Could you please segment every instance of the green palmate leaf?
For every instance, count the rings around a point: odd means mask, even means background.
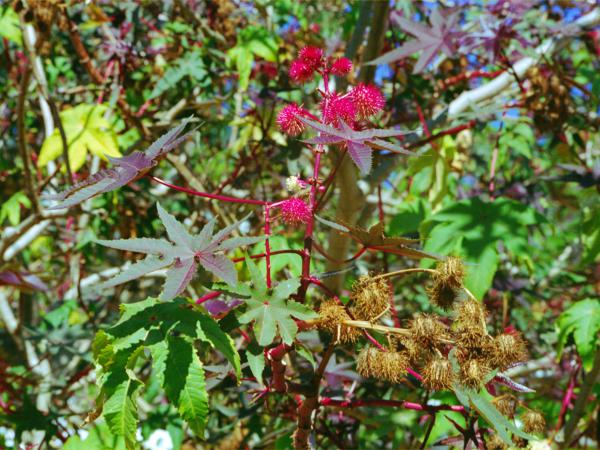
[[[89,151],[105,160],[109,157],[120,157],[121,153],[119,151],[115,132],[111,129],[110,123],[103,117],[108,107],[104,105],[96,105],[82,104],[72,108],[61,111],[60,116],[67,139],[69,160],[72,171],[77,171],[82,167]],[[56,128],[52,135],[48,136],[42,145],[38,160],[38,166],[43,167],[51,161],[58,158],[63,152],[63,143],[59,132]]]
[[[594,354],[600,343],[599,335],[600,331],[600,300],[591,298],[579,301],[575,303],[562,313],[558,320],[559,340],[558,356],[560,356],[569,336],[573,336],[577,349],[581,356],[586,370],[591,370],[593,364]]]
[[[257,353],[253,353],[249,350],[246,350],[246,355],[249,366],[253,376],[257,379],[255,380],[262,385],[264,384],[262,376],[265,368],[265,357],[262,351],[259,349]]]
[[[522,254],[527,252],[529,248],[528,238],[529,234],[528,226],[539,223],[544,223],[545,219],[533,209],[528,206],[510,199],[499,198],[492,202],[485,202],[476,196],[453,204],[432,216],[420,226],[420,232],[425,241],[424,250],[443,255],[453,254],[463,257],[467,263],[467,277],[465,281],[466,286],[476,297],[481,298],[490,287],[497,269],[499,257],[497,246],[501,241],[510,252]]]
[[[135,443],[135,431],[137,424],[136,401],[141,385],[134,372],[138,360],[150,353],[153,363],[153,373],[161,383],[168,397],[176,406],[182,418],[188,421],[194,431],[202,436],[208,413],[208,402],[202,365],[195,348],[196,344],[208,343],[223,354],[232,365],[237,377],[241,376],[240,359],[232,339],[220,328],[218,323],[194,304],[180,298],[164,303],[152,297],[143,301],[122,306],[120,320],[113,326],[97,333],[92,346],[93,356],[98,368],[98,378],[101,389],[99,402],[103,407],[103,414],[112,432],[125,438],[128,448],[132,448]]]
[[[165,363],[163,386],[168,397],[178,408],[179,413],[189,424],[192,429],[198,436],[202,437],[208,413],[208,396],[206,390],[204,372],[202,365],[192,344],[183,338],[171,336],[168,339],[168,354]]]
[[[150,100],[160,96],[167,91],[176,87],[182,79],[189,77],[196,82],[202,81],[206,77],[207,73],[201,54],[197,51],[192,51],[185,54],[171,66],[166,70],[162,78],[156,84],[149,97]]]

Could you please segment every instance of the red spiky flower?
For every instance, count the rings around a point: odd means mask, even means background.
[[[323,121],[326,124],[338,125],[340,119],[347,123],[351,123],[356,117],[357,110],[352,98],[348,95],[342,96],[334,93],[323,98],[321,106]]]
[[[308,65],[314,70],[319,68],[322,64],[324,54],[323,50],[317,47],[312,46],[308,46],[301,49],[299,53],[299,59]]]
[[[309,205],[302,199],[295,197],[282,202],[280,206],[281,211],[284,222],[291,225],[296,225],[302,223],[307,224],[311,218],[311,213]]]
[[[290,136],[296,136],[304,131],[305,127],[305,124],[299,120],[297,116],[308,116],[308,111],[294,103],[290,103],[281,109],[276,120],[281,130],[286,134]]]
[[[351,71],[352,67],[352,62],[348,58],[342,57],[335,60],[331,67],[331,73],[338,75],[347,75]]]
[[[385,98],[381,92],[375,85],[360,83],[351,90],[351,96],[357,111],[359,117],[363,119],[373,115],[382,110],[385,105]]]
[[[314,74],[314,70],[309,64],[302,60],[297,59],[293,61],[290,66],[289,73],[290,78],[296,82],[301,83],[311,80]]]

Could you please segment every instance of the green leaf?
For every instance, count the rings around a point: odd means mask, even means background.
[[[517,254],[527,253],[530,249],[528,240],[529,236],[528,226],[546,222],[545,218],[529,206],[507,198],[499,198],[491,202],[484,202],[478,196],[451,204],[421,224],[419,232],[425,241],[424,249],[429,252],[444,255],[452,254],[463,257],[467,264],[467,275],[466,284],[476,297],[481,298],[490,287],[498,265],[498,253],[497,246],[501,241],[510,252]]]
[[[291,300],[287,301],[281,298],[274,298],[276,299],[263,300],[250,299],[246,301],[247,305],[247,311],[238,319],[242,323],[248,323],[255,320],[255,333],[257,337],[259,345],[264,346],[271,344],[274,340],[277,332],[281,335],[283,342],[289,345],[293,344],[298,328],[292,317],[302,320],[308,320],[318,317],[316,313],[306,306]]]
[[[10,7],[8,6],[6,7],[0,8],[0,36],[21,46],[22,46],[22,37],[21,30],[19,24],[20,22],[18,14]]]
[[[172,64],[165,72],[162,78],[158,80],[148,99],[153,99],[160,96],[169,90],[176,88],[182,79],[189,77],[195,82],[199,82],[206,78],[207,72],[201,54],[197,51],[192,51],[186,53],[179,59]]]
[[[110,432],[110,430],[106,423],[101,422],[97,422],[87,430],[88,432],[87,436],[83,439],[76,434],[72,435],[65,443],[62,449],[67,450],[125,450],[126,446],[123,437],[117,436]]]
[[[103,116],[107,109],[106,105],[83,104],[61,111],[60,116],[66,136],[68,147],[68,156],[72,171],[78,171],[84,164],[88,151],[106,160],[110,157],[120,157],[116,134],[111,128],[109,123]],[[43,167],[63,154],[63,144],[58,129],[55,129],[52,135],[48,136],[43,143],[38,159],[38,166]]]
[[[217,322],[209,316],[198,311],[198,317],[197,330],[201,330],[202,337],[198,336],[199,338],[207,341],[215,348],[223,354],[232,365],[235,371],[238,381],[241,377],[241,366],[239,354],[235,348],[234,342],[230,336],[222,331]]]
[[[588,298],[575,303],[562,313],[558,320],[559,336],[559,341],[558,356],[560,356],[569,336],[573,335],[576,347],[583,360],[584,367],[587,371],[591,370],[593,363],[594,353],[600,344],[598,334],[600,331],[600,300]]]
[[[192,344],[181,337],[170,336],[168,340],[168,354],[165,365],[163,385],[168,398],[177,405],[179,413],[189,424],[192,429],[199,437],[203,436],[208,414],[208,395],[206,391],[204,372],[203,367]]]
[[[259,349],[257,353],[253,353],[249,350],[246,350],[246,357],[252,374],[261,385],[264,385],[262,375],[265,368],[265,358],[263,352]]]
[[[140,381],[129,376],[114,388],[113,392],[103,405],[103,415],[111,431],[115,434],[124,437],[127,448],[132,449],[136,447],[136,434],[138,418],[136,401],[139,393],[139,388],[143,385]]]
[[[487,422],[491,426],[496,430],[498,434],[507,445],[512,445],[512,440],[511,433],[528,440],[535,440],[535,437],[526,433],[518,428],[514,423],[510,421],[496,409],[492,403],[487,398],[472,390],[469,390],[469,397],[472,405]]]
[[[32,203],[23,191],[17,191],[3,203],[0,209],[0,226],[7,217],[12,226],[18,225],[21,221],[21,207],[30,208]]]

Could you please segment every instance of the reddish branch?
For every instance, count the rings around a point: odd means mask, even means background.
[[[451,86],[459,83],[463,81],[470,80],[476,78],[486,78],[491,79],[495,78],[501,74],[506,70],[503,69],[491,72],[477,70],[475,71],[467,71],[455,76],[440,81],[440,85],[441,89],[445,89]]]
[[[412,402],[391,400],[376,399],[372,400],[337,400],[326,397],[321,399],[320,405],[325,406],[345,408],[368,407],[396,407],[419,411],[425,411],[433,413],[443,410],[446,410],[458,412],[465,412],[464,407],[459,405],[424,405]]]

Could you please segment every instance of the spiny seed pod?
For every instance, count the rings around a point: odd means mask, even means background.
[[[347,320],[351,319],[344,306],[331,299],[322,302],[319,311],[319,318],[317,324],[318,328],[327,332],[330,334],[341,343],[353,343],[360,337],[360,330],[343,324]]]
[[[485,448],[488,450],[504,450],[508,449],[508,445],[505,444],[505,443],[498,435],[494,434],[487,440],[485,444]]]
[[[442,390],[451,388],[453,380],[453,372],[451,362],[443,357],[437,357],[430,360],[425,366],[423,370],[423,382],[426,387],[431,390]]]
[[[457,315],[454,322],[455,337],[457,342],[462,346],[467,347],[475,347],[481,345],[484,338],[487,334],[485,319],[485,311],[483,305],[478,301],[469,299],[461,302],[454,306]]]
[[[514,396],[510,394],[506,394],[495,398],[492,401],[495,406],[496,406],[497,410],[505,416],[511,419],[514,418],[517,406],[517,400]]]
[[[450,257],[437,264],[436,270],[432,278],[433,284],[428,290],[430,297],[432,303],[444,309],[449,309],[453,304],[456,298],[457,290],[462,287],[465,274],[463,263],[459,258],[454,257]]]
[[[528,433],[540,433],[544,432],[546,424],[545,417],[538,411],[532,410],[528,410],[522,415],[521,419],[524,425],[524,431]]]
[[[364,347],[359,354],[357,360],[357,372],[362,376],[366,378],[375,376],[375,374],[379,372],[381,356],[383,352],[375,348],[371,347]]]
[[[490,368],[480,361],[476,360],[466,360],[461,366],[460,375],[462,383],[467,386],[476,389],[481,387],[484,377],[490,372]]]
[[[493,366],[503,370],[516,363],[525,361],[528,356],[525,343],[520,333],[507,333],[496,336],[493,340],[491,352],[491,362]]]
[[[381,315],[389,305],[390,297],[391,294],[389,285],[385,279],[379,279],[368,276],[361,276],[357,282],[353,285],[353,291],[351,295],[351,311],[355,318],[359,320],[373,320]]]
[[[407,355],[402,352],[387,351],[389,352],[381,352],[381,357],[382,355],[380,372],[374,375],[377,377],[390,382],[397,383],[401,382],[406,374],[409,364]]]
[[[438,319],[436,315],[416,314],[413,319],[409,324],[410,335],[413,340],[425,347],[431,347],[439,345],[440,341],[447,338],[447,330],[445,325]]]
[[[485,309],[482,303],[472,299],[468,299],[457,304],[454,309],[455,309],[457,315],[456,322],[462,325],[469,325],[476,324],[478,325],[485,324],[485,320],[486,314]]]

